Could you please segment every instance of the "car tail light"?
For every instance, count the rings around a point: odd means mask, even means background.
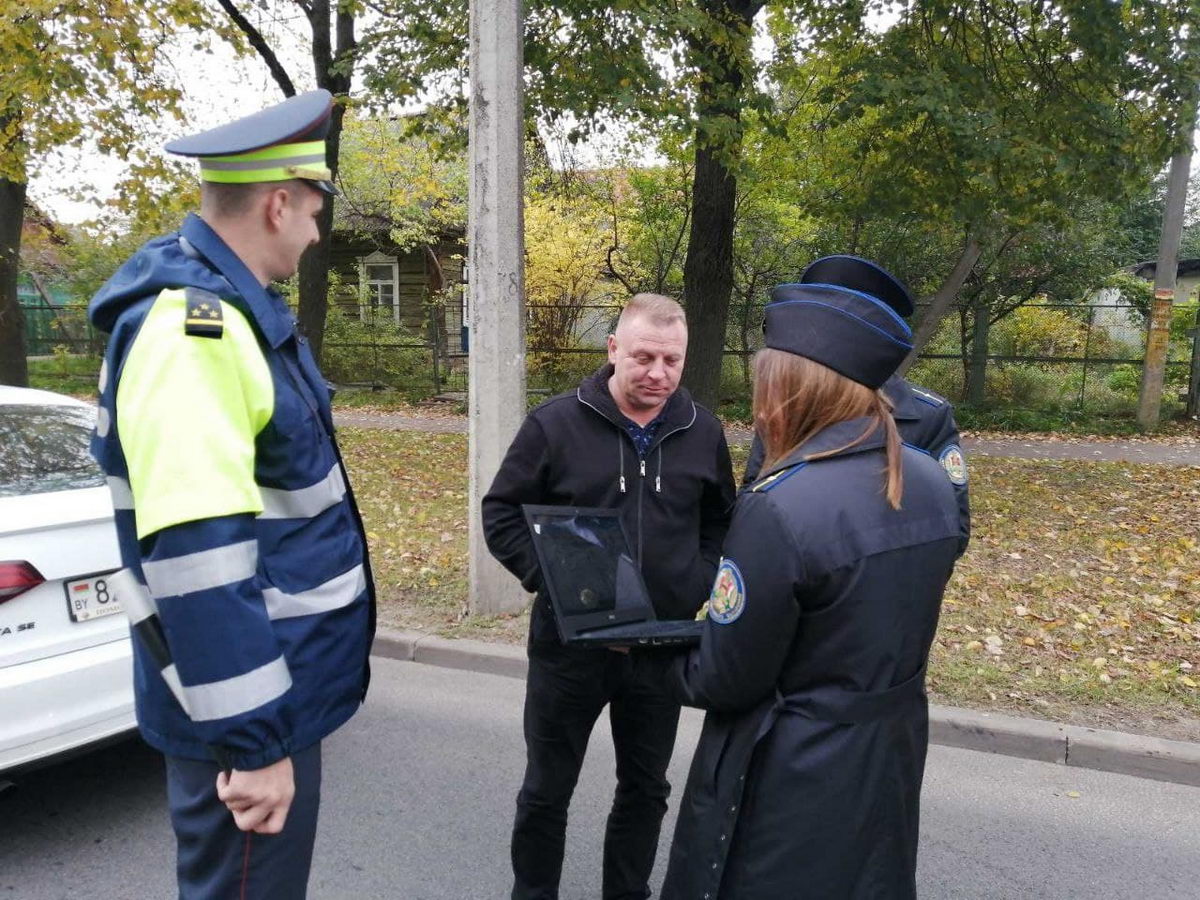
[[[0,562],[0,603],[3,603],[43,583],[45,579],[32,565],[24,561]]]

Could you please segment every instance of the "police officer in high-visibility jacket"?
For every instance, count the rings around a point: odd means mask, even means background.
[[[168,151],[199,159],[202,182],[200,215],[189,215],[178,231],[145,244],[98,292],[88,308],[91,322],[110,337],[100,377],[98,421],[92,449],[112,489],[133,640],[138,725],[147,742],[166,754],[168,801],[178,843],[178,888],[181,898],[301,898],[305,895],[317,816],[321,771],[320,742],[355,713],[365,694],[376,610],[364,532],[333,434],[329,391],[289,310],[271,283],[292,277],[304,250],[318,239],[317,218],[333,189],[324,144],[333,102],[327,91],[313,91],[222,127],[168,144]]]
[[[925,670],[943,593],[957,556],[960,533],[954,489],[935,459],[902,443],[882,388],[910,348],[910,330],[894,311],[871,295],[823,283],[777,287],[766,309],[765,347],[755,361],[754,414],[765,444],[764,476],[739,496],[711,595],[701,644],[685,654],[645,653],[637,661],[658,674],[681,702],[709,710],[682,799],[662,897],[666,900],[775,900],[800,897],[827,900],[915,897],[919,799],[928,737]]]
[[[960,513],[960,553],[965,551],[969,540],[970,518],[967,467],[952,406],[946,399],[924,388],[916,386],[898,374],[893,374],[882,388],[894,407],[892,414],[904,442],[934,457],[942,466],[955,491]],[[895,277],[873,262],[850,255],[835,255],[821,258],[810,264],[801,275],[799,284],[823,283],[862,292],[884,302],[902,317],[907,318],[914,312],[914,303],[907,289]],[[756,432],[752,443],[743,478],[743,486],[757,481],[763,462],[763,443]]]

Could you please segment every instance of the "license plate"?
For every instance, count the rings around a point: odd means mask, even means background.
[[[110,579],[114,573],[107,573],[65,582],[68,610],[73,622],[82,622],[122,612],[120,598],[115,593]]]

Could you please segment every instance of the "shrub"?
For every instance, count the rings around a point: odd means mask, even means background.
[[[389,320],[369,315],[364,319],[352,316],[336,304],[331,304],[327,314],[322,361],[323,375],[337,384],[367,384],[398,389],[413,399],[431,396],[434,392],[432,349],[406,328]]]

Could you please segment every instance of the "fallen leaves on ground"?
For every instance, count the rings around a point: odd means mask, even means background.
[[[1070,721],[1116,727],[1137,719],[1139,730],[1200,739],[1200,468],[1143,464],[975,457],[972,462],[973,539],[948,588],[930,666],[930,695],[939,702],[1009,709]],[[484,619],[467,616],[467,523],[466,436],[350,429],[341,430],[343,448],[369,535],[383,621],[401,627],[510,641],[523,640],[525,616]],[[735,448],[735,465],[740,467],[746,450]]]
[[[1020,460],[976,457],[972,462],[973,541],[948,588],[930,670],[930,690],[942,700],[1044,710],[1058,706],[1061,718],[1071,705],[1155,705],[1188,716],[1200,715],[1200,468],[1053,460]]]

